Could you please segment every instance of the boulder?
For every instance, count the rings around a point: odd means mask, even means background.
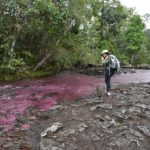
[[[141,64],[136,66],[138,67],[136,68],[143,69],[150,69],[150,65],[148,64]]]
[[[138,126],[137,128],[145,134],[145,135],[150,137],[150,128],[149,128],[145,126]]]
[[[56,122],[54,123],[49,127],[41,133],[41,137],[43,137],[47,136],[48,133],[52,133],[52,134],[56,132],[57,131],[62,128],[62,123]]]

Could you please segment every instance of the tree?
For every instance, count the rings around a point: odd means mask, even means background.
[[[99,54],[103,48],[109,49],[120,57],[124,59],[127,64],[130,58],[132,58],[129,62],[133,62],[137,57],[136,53],[140,51],[141,47],[145,47],[145,36],[143,33],[144,26],[139,15],[133,15],[133,11],[126,8],[117,0],[65,0],[13,0],[1,0],[0,3],[0,45],[0,72],[7,74],[16,75],[20,70],[31,71],[39,69],[49,71],[59,71],[72,68],[75,64],[88,63],[99,63]]]
[[[129,19],[126,31],[127,46],[127,51],[126,51],[128,56],[130,59],[130,63],[132,64],[134,63],[134,59],[138,56],[138,54],[143,46],[143,44],[145,41],[144,28],[145,26],[141,19],[139,15],[133,15],[133,17],[132,15],[130,19],[129,17]]]
[[[147,50],[150,51],[150,29],[146,29],[148,30],[144,30],[146,31],[144,32],[147,40],[146,43]]]

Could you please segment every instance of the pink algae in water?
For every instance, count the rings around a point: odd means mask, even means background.
[[[94,77],[90,77],[85,75],[77,74],[61,74],[63,75],[59,75],[40,79],[32,80],[34,81],[28,80],[13,82],[8,85],[1,85],[0,88],[1,92],[0,93],[0,125],[2,125],[8,129],[12,127],[15,123],[18,114],[22,114],[24,111],[30,107],[35,107],[42,111],[48,109],[57,103],[57,101],[64,100],[72,100],[81,97],[87,96],[94,92],[96,87],[102,85],[102,79]]]

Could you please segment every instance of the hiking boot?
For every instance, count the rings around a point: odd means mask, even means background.
[[[110,96],[112,95],[111,92],[107,92],[107,95]]]

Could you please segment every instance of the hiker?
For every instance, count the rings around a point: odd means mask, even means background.
[[[104,69],[105,85],[105,92],[109,97],[111,94],[111,78],[118,69],[119,71],[120,66],[120,63],[117,58],[113,55],[111,55],[111,53],[107,50],[103,50],[101,53],[102,65],[103,63]]]

